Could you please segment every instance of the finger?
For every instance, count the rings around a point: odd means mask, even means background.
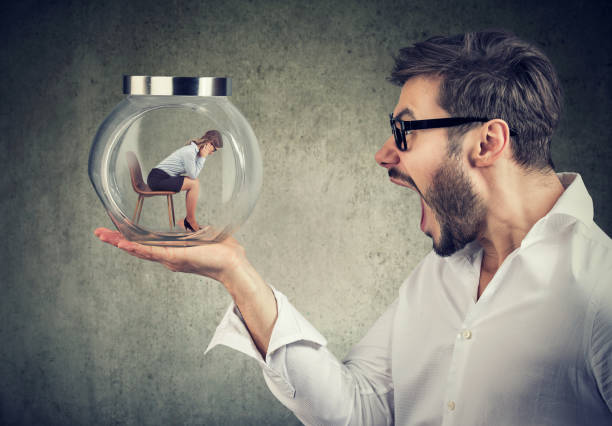
[[[117,231],[113,231],[106,228],[97,228],[93,233],[102,241],[111,244],[133,256],[137,257],[141,259],[159,262],[163,264],[170,269],[174,270],[176,268],[167,261],[171,258],[170,257],[166,248],[147,246],[136,243],[125,239],[121,233]]]
[[[165,260],[167,256],[167,251],[165,248],[153,246],[148,246],[125,240],[119,243],[117,247],[139,258],[154,261],[160,262]]]
[[[99,227],[94,230],[94,234],[97,236],[98,236],[103,233],[108,232],[113,232],[109,229],[104,227]]]
[[[159,263],[168,269],[175,272],[181,271],[184,272],[191,272],[189,271],[183,271],[172,255],[172,251],[165,247],[147,246],[127,241],[119,243],[119,248],[138,258]],[[176,251],[178,248],[174,248]]]
[[[101,241],[117,246],[120,241],[125,239],[124,238],[119,231],[112,231],[108,229],[104,228],[99,228],[94,231],[94,233]]]

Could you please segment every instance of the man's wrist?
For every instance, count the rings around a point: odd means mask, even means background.
[[[240,256],[239,258],[229,259],[227,264],[221,271],[217,279],[222,283],[234,300],[238,297],[244,297],[245,295],[252,294],[260,288],[262,284],[265,286],[262,279],[245,257]]]

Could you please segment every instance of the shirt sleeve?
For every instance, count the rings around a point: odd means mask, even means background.
[[[187,148],[181,151],[181,157],[184,165],[185,173],[188,177],[192,179],[196,179],[203,167],[205,160],[205,158],[198,155],[198,151],[190,144]]]
[[[305,424],[329,425],[368,424],[393,424],[393,388],[391,378],[391,328],[397,302],[392,305],[358,344],[352,348],[346,358],[341,362],[327,349],[325,339],[290,303],[282,293],[274,289],[278,312],[265,360],[261,355],[252,340],[240,313],[235,305],[230,306],[211,340],[207,352],[215,346],[221,344],[242,352],[256,360],[262,368],[265,381],[272,393]]]
[[[592,370],[600,393],[607,405],[611,413],[612,411],[612,281],[606,278],[611,276],[609,272],[600,277],[599,291],[591,302],[594,311],[592,331],[590,342],[590,361]]]

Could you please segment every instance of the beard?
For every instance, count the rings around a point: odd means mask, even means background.
[[[487,211],[486,207],[482,199],[474,190],[468,177],[462,167],[459,159],[449,156],[435,173],[430,187],[424,195],[410,176],[395,168],[390,169],[388,173],[390,177],[399,179],[412,186],[421,196],[434,213],[436,219],[440,226],[440,238],[438,242],[429,234],[433,241],[433,249],[439,256],[450,256],[477,238],[484,224]]]
[[[431,184],[424,197],[425,202],[431,207],[440,226],[440,236],[439,241],[433,240],[433,249],[439,256],[449,256],[461,249],[477,238],[484,225],[487,209],[481,197],[475,192],[469,179],[462,167],[459,159],[449,157],[441,167],[436,171]]]

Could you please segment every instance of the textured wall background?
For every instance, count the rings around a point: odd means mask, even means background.
[[[0,9],[2,41],[0,53],[1,215],[3,235],[0,305],[0,424],[294,424],[298,421],[269,394],[255,362],[222,347],[204,357],[203,352],[230,299],[218,283],[153,267],[97,241],[91,233],[96,226],[112,226],[86,176],[88,153],[97,126],[122,98],[121,74],[232,76],[235,85],[232,100],[249,120],[259,139],[264,160],[264,186],[258,206],[238,235],[253,263],[268,282],[282,290],[328,339],[333,352],[342,357],[393,299],[401,282],[432,245],[418,230],[420,207],[414,194],[390,184],[372,156],[389,134],[387,116],[397,101],[398,89],[385,82],[396,49],[431,35],[494,27],[507,28],[543,47],[559,70],[566,94],[566,111],[554,142],[554,158],[559,170],[580,171],[595,201],[596,220],[609,235],[612,231],[612,196],[609,187],[612,150],[609,142],[611,77],[610,5],[606,2],[566,5],[557,2],[433,1],[248,1],[35,2],[4,2]]]

